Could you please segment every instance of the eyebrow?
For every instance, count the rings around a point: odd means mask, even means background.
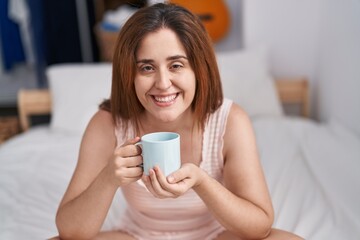
[[[170,56],[165,59],[168,61],[181,59],[185,59],[187,60],[189,59],[185,56],[181,55],[173,55],[175,56]],[[139,59],[141,60],[137,60],[136,63],[151,63],[155,61],[151,59]]]

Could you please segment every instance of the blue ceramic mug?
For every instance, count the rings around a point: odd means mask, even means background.
[[[155,166],[159,166],[165,176],[167,176],[173,172],[179,169],[181,165],[180,150],[180,136],[178,133],[170,132],[153,132],[145,135],[141,137],[141,140],[138,144],[142,146],[143,163],[144,173],[149,176],[149,170]]]

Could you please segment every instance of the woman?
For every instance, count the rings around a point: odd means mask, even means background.
[[[134,14],[123,27],[118,38],[113,61],[113,73],[111,99],[102,104],[100,109],[91,120],[84,134],[80,150],[78,163],[69,186],[59,207],[56,220],[60,238],[67,239],[262,239],[299,239],[296,235],[279,230],[271,229],[274,214],[271,201],[257,153],[255,138],[248,116],[239,106],[223,98],[219,73],[210,39],[198,18],[185,9],[174,5],[158,4],[141,9]],[[143,174],[141,148],[135,145],[140,139],[138,136],[157,131],[178,132],[181,136],[181,168],[166,177],[157,166],[151,169],[148,176]],[[122,190],[128,202],[128,208],[123,219],[119,219],[121,229],[113,232],[99,233],[101,227],[118,188]]]

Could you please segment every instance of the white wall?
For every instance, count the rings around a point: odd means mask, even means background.
[[[360,0],[326,0],[324,6],[321,27],[320,63],[317,75],[319,80],[318,84],[317,107],[319,119],[323,121],[337,121],[355,132],[360,136]]]
[[[271,70],[274,76],[296,76],[303,75],[309,78],[311,91],[311,112],[313,117],[323,122],[336,121],[360,135],[360,0],[266,0],[244,0],[244,40],[245,46],[264,44],[268,46],[270,51],[270,59]]]
[[[241,15],[242,9],[242,1],[236,0],[226,0],[225,2],[229,11],[230,17],[230,26],[228,34],[220,41],[215,45],[216,50],[219,51],[228,51],[241,48],[243,44],[242,41],[242,13]]]
[[[321,0],[269,0],[265,1],[261,0],[244,0],[244,34],[244,43],[246,47],[259,45],[266,45],[269,50],[269,57],[271,72],[275,77],[293,77],[304,76],[309,79],[311,90],[310,94],[311,100],[311,108],[312,116],[314,115],[313,108],[314,92],[312,87],[316,81],[315,76],[318,60],[319,32]]]

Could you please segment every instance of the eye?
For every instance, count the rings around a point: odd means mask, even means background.
[[[171,65],[171,69],[175,70],[179,70],[184,67],[183,66],[183,65],[179,63],[175,63]]]
[[[140,71],[146,73],[152,72],[154,69],[151,65],[142,65],[144,66],[140,66]]]

